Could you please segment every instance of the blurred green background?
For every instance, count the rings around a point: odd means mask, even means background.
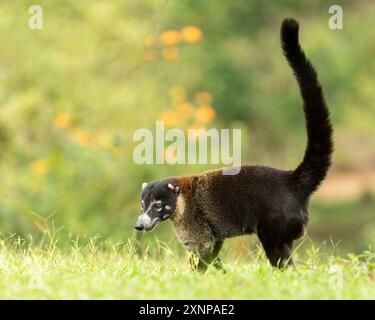
[[[198,173],[213,166],[191,165],[138,165],[133,162],[133,132],[140,127],[154,129],[156,120],[165,120],[170,127],[242,128],[242,163],[259,163],[282,168],[295,168],[302,158],[306,141],[301,101],[296,83],[279,47],[279,29],[282,18],[290,16],[300,21],[302,45],[318,71],[332,115],[335,131],[335,145],[334,164],[328,178],[312,200],[308,233],[314,243],[339,243],[338,251],[360,251],[375,243],[375,90],[375,72],[374,1],[334,1],[344,8],[344,30],[328,29],[329,5],[326,1],[195,0],[51,1],[1,1],[0,5],[0,230],[6,236],[14,233],[36,241],[42,237],[47,227],[56,229],[60,244],[68,243],[77,236],[83,238],[97,235],[117,241],[135,237],[133,226],[139,212],[139,195],[142,182],[173,175]],[[140,243],[153,245],[156,237],[179,249],[170,225],[165,223],[151,234],[141,236]],[[35,3],[43,7],[43,30],[32,30],[28,27],[29,7]],[[227,247],[241,255],[255,240],[241,238],[229,241]]]

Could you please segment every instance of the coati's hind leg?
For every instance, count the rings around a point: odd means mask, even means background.
[[[197,270],[202,273],[203,273],[207,270],[208,266],[212,264],[216,269],[225,271],[223,267],[222,263],[218,255],[222,247],[223,243],[223,241],[219,240],[221,241],[216,241],[213,247],[209,248],[200,249],[193,253],[193,256],[190,257],[190,263],[192,267],[193,270]]]
[[[265,251],[266,255],[272,266],[282,269],[290,265],[293,265],[292,257],[292,250],[293,240],[285,240],[289,238],[278,235],[275,230],[271,230],[267,229],[267,231],[262,229],[258,229],[258,236],[261,243]]]
[[[278,242],[272,243],[262,242],[263,247],[270,262],[272,266],[282,269],[288,266],[293,265],[292,256],[291,258],[292,252],[292,244],[290,241],[289,243],[283,242]]]

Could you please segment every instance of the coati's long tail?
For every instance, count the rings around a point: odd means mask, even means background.
[[[298,82],[303,101],[303,105],[306,124],[308,141],[303,160],[297,168],[293,172],[293,183],[302,197],[307,197],[316,190],[325,177],[331,163],[331,156],[333,151],[332,132],[332,128],[329,117],[329,111],[326,105],[321,86],[320,86],[315,69],[305,55],[299,44],[298,37],[299,26],[297,21],[293,19],[285,19],[282,24],[281,31],[281,43],[285,56],[294,72],[296,78]]]

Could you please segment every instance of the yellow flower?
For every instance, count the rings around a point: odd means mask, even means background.
[[[187,43],[195,43],[199,42],[202,38],[203,36],[203,32],[198,28],[194,26],[185,26],[181,31],[183,41]]]
[[[178,56],[178,52],[177,47],[171,46],[169,47],[165,47],[162,52],[163,53],[163,57],[167,60],[176,60]]]
[[[186,102],[181,104],[180,104],[177,109],[177,111],[182,117],[186,118],[192,115],[193,111],[193,107],[191,103]]]
[[[186,95],[186,91],[184,87],[182,86],[173,86],[169,91],[169,95],[171,99],[174,104],[179,104],[185,102],[187,98]]]
[[[177,125],[179,122],[179,116],[177,112],[172,110],[166,110],[161,113],[160,118],[164,123],[166,127],[171,127]]]
[[[90,133],[84,130],[78,129],[79,130],[75,130],[72,134],[73,141],[77,144],[82,147],[90,145],[90,144],[92,141],[92,137]]]
[[[204,105],[197,108],[195,116],[198,123],[205,124],[212,122],[215,118],[216,114],[214,109],[210,106],[208,105]]]
[[[30,166],[30,170],[32,174],[38,176],[42,176],[46,174],[49,171],[50,165],[49,161],[46,159],[40,159],[33,161]]]
[[[178,31],[174,30],[168,30],[163,32],[162,32],[159,38],[162,43],[167,46],[175,46],[180,43],[181,39],[181,35]]]
[[[60,129],[65,129],[70,127],[71,125],[72,120],[70,115],[66,112],[61,112],[63,113],[59,113],[54,117],[53,122],[53,126]]]
[[[196,93],[194,98],[195,98],[196,103],[199,105],[211,105],[213,101],[213,97],[208,92],[204,91],[200,91]]]

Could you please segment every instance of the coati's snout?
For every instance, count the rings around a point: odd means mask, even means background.
[[[139,231],[153,231],[160,222],[168,219],[175,213],[177,198],[179,191],[179,187],[175,185],[171,179],[167,179],[163,180],[159,180],[148,183],[142,183],[141,206],[142,211],[135,225],[135,229]]]

